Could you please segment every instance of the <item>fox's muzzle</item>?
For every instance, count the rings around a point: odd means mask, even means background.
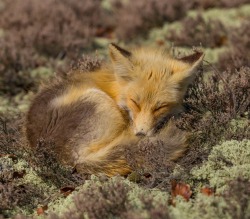
[[[140,137],[147,136],[151,136],[153,134],[153,130],[154,126],[153,123],[153,119],[148,116],[146,116],[142,114],[138,114],[138,115],[133,122],[134,122],[134,131],[135,135]]]

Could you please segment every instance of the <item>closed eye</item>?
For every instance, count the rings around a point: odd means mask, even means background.
[[[132,99],[130,99],[139,110],[140,108],[140,107],[138,103],[134,100]]]
[[[163,109],[165,109],[169,107],[169,104],[165,104],[163,105],[162,105],[154,109],[154,112],[157,112]]]

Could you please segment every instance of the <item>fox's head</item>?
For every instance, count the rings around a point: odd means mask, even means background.
[[[188,86],[194,78],[196,72],[202,61],[204,54],[200,52],[196,52],[195,54],[179,59],[174,59],[160,51],[145,49],[137,50],[130,52],[123,49],[112,43],[109,48],[111,58],[116,78],[120,85],[121,89],[118,104],[119,106],[128,110],[130,117],[133,122],[134,131],[135,135],[148,136],[152,135],[159,123],[169,116],[177,112],[181,109],[181,105]]]

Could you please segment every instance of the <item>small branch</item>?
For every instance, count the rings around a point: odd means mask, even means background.
[[[236,99],[234,94],[229,85],[224,79],[218,69],[208,61],[204,60],[204,62],[208,64],[214,71],[222,81],[228,90],[230,94],[230,100],[231,110],[233,110],[233,114],[235,117],[236,113]]]
[[[2,125],[2,129],[4,133],[4,134],[8,135],[7,124],[6,120],[5,122],[2,118],[0,118],[0,122]]]

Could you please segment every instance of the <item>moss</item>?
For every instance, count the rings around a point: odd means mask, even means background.
[[[57,191],[55,186],[47,182],[45,182],[38,176],[34,170],[30,169],[29,170],[29,171],[25,176],[22,181],[24,183],[30,183],[34,185],[34,186],[38,186],[40,188],[45,192],[48,194],[52,193],[53,192]]]
[[[225,201],[222,197],[215,197],[213,196],[209,197],[201,194],[196,197],[196,199],[193,199],[188,202],[184,201],[181,197],[177,198],[176,203],[176,207],[170,207],[170,215],[175,219],[183,218],[190,219],[195,219],[199,218],[206,219],[231,219],[232,217],[226,212],[224,210],[227,206],[226,202]]]
[[[0,100],[1,104],[0,107],[0,111],[1,113],[5,113],[6,112],[10,110],[8,110],[9,106],[9,98],[5,98],[1,96],[0,95]]]
[[[225,53],[226,51],[226,47],[221,47],[219,48],[215,48],[213,49],[209,48],[205,48],[204,50],[205,56],[205,60],[211,63],[217,63],[219,59],[220,54]]]
[[[107,38],[101,37],[95,37],[94,40],[95,46],[98,48],[96,53],[97,53],[99,58],[104,59],[102,58],[107,58],[107,49],[106,49],[110,43],[114,42],[115,41]]]
[[[76,211],[75,201],[82,194],[90,195],[90,201],[83,206],[89,209],[98,205],[97,210],[101,212],[103,206],[107,206],[106,200],[102,199],[100,204],[94,201],[103,195],[97,188],[103,188],[106,194],[113,191],[117,182],[125,190],[115,191],[115,199],[108,195],[108,202],[120,209],[121,215],[111,218],[167,218],[165,212],[168,211],[173,219],[185,218],[190,219],[204,218],[208,219],[213,218],[217,219],[250,218],[250,207],[249,194],[245,190],[249,187],[250,151],[249,140],[237,141],[233,140],[225,141],[227,139],[241,139],[246,137],[241,130],[245,130],[245,126],[249,126],[248,114],[239,113],[240,118],[230,119],[226,127],[215,122],[207,125],[207,129],[218,129],[219,136],[215,140],[204,132],[205,136],[208,140],[202,139],[200,142],[196,139],[193,145],[198,145],[196,149],[201,147],[201,153],[196,152],[200,163],[193,158],[183,163],[179,162],[171,176],[160,178],[160,183],[172,178],[190,185],[193,192],[192,198],[188,202],[177,196],[176,206],[169,206],[168,201],[170,197],[170,189],[164,183],[163,191],[158,189],[150,189],[141,184],[137,184],[126,179],[118,177],[107,179],[92,176],[90,180],[86,180],[82,185],[75,187],[74,191],[66,197],[60,191],[61,186],[55,187],[51,181],[52,177],[48,175],[48,179],[39,177],[39,172],[48,173],[41,168],[41,163],[29,163],[30,158],[20,152],[14,154],[18,157],[17,161],[4,157],[0,157],[0,182],[9,183],[13,193],[9,196],[17,197],[15,192],[24,191],[28,194],[20,193],[20,204],[11,204],[11,209],[5,210],[4,214],[9,217],[17,213],[22,213],[26,215],[37,216],[36,210],[38,206],[48,205],[48,211],[41,217],[46,218],[71,218],[71,213]],[[17,73],[17,83],[19,87],[19,78],[24,78],[24,85],[32,83],[32,87],[17,90],[11,97],[2,92],[0,96],[0,112],[15,114],[26,111],[33,95],[32,90],[36,90],[39,82],[53,75],[55,69],[59,67],[64,68],[67,63],[63,57],[56,57],[52,60],[45,56],[41,55],[38,62],[27,67]],[[202,11],[202,15],[206,20],[215,18],[223,22],[229,32],[232,31],[231,27],[236,27],[246,20],[250,9],[250,3],[237,8],[227,9],[221,9],[215,8]],[[171,23],[165,23],[161,28],[152,28],[146,40],[137,36],[130,41],[130,45],[138,44],[140,45],[165,47],[167,50],[171,50],[172,44],[165,39],[170,30],[181,31],[183,21],[175,21]],[[108,36],[92,37],[91,44],[99,57],[107,57],[107,45],[112,41],[124,46],[124,42],[120,42],[114,38],[115,30]],[[229,40],[219,48],[205,48],[205,60],[217,64],[221,54],[227,54],[229,50]],[[205,186],[214,187],[217,195],[208,197],[200,194],[200,188]],[[243,184],[233,191],[230,181],[234,181],[238,186],[238,177],[242,177],[244,182],[248,180],[248,184]],[[105,0],[101,3],[103,8],[113,14],[111,0]],[[8,137],[9,146],[16,145],[10,153],[20,146],[19,139]],[[115,201],[120,199],[118,194],[125,195],[126,199],[125,207],[116,205]],[[183,46],[175,49],[181,53],[190,53],[190,47]],[[22,177],[13,179],[13,171],[22,172],[24,169],[25,173]],[[60,179],[61,172],[55,169],[53,177]],[[200,12],[197,10],[189,11],[188,16],[195,16]],[[153,211],[164,212],[163,216],[154,217]],[[6,31],[0,28],[0,37],[7,36]],[[210,114],[204,112],[203,117],[205,124]],[[1,84],[8,87],[11,81],[6,80]],[[23,61],[24,67],[29,60],[28,57]],[[3,1],[0,0],[0,12],[3,7]],[[211,78],[207,78],[206,83],[212,83]],[[218,107],[220,112],[228,107]],[[211,102],[220,102],[220,97]],[[19,186],[25,186],[25,190],[20,190]],[[242,202],[236,200],[245,196]],[[81,218],[87,218],[86,211]],[[11,49],[19,51],[14,45]],[[11,115],[11,121],[17,118]],[[203,156],[206,150],[209,156]],[[201,136],[195,129],[191,130]],[[134,175],[134,181],[139,181]],[[8,171],[3,172],[1,167]],[[56,217],[49,216],[54,213]],[[10,91],[16,87],[10,87]],[[223,67],[222,72],[227,68]],[[227,197],[224,191],[228,192]],[[31,56],[29,52],[26,56]],[[17,133],[12,134],[17,137]],[[14,65],[11,62],[10,67]],[[0,142],[1,148],[2,138]]]
[[[159,207],[159,205],[163,203],[167,204],[168,196],[167,192],[163,192],[157,189],[146,189],[138,186],[138,185],[120,177],[114,177],[110,179],[103,179],[99,177],[92,176],[91,180],[88,180],[82,185],[76,188],[69,196],[65,197],[60,197],[48,204],[49,210],[48,208],[48,213],[52,215],[53,213],[55,214],[62,215],[68,212],[75,212],[77,203],[81,198],[83,194],[87,194],[90,192],[96,193],[94,194],[98,196],[98,189],[94,190],[96,191],[90,191],[90,189],[96,188],[100,187],[105,190],[105,188],[112,188],[112,185],[119,184],[119,188],[122,187],[127,188],[128,194],[127,192],[126,206],[130,208],[130,210],[137,213],[144,218],[148,218],[148,210],[146,205],[147,201],[155,208]],[[91,203],[91,200],[88,201]],[[99,196],[101,198],[100,193]],[[112,202],[112,200],[109,201]]]
[[[244,19],[247,20],[247,17],[249,13],[250,8],[250,4],[247,4],[242,6],[238,8],[226,9],[221,9],[215,8],[208,10],[202,11],[202,17],[206,20],[210,20],[208,19],[214,20],[215,18],[220,21],[227,27],[235,27],[240,26],[240,25]],[[145,43],[157,43],[157,41],[162,41],[168,44],[168,42],[165,42],[166,37],[171,30],[173,30],[177,33],[181,31],[182,26],[181,21],[177,21],[170,23],[166,23],[160,28],[154,28],[150,30],[149,36],[146,42],[142,42]],[[190,10],[187,16],[194,17],[200,12],[196,10]],[[209,55],[205,57],[209,57],[208,60],[213,62],[214,58],[210,59],[211,49],[208,49],[208,51]],[[225,50],[223,47],[223,51]],[[217,61],[217,59],[214,60]]]
[[[202,13],[202,17],[207,20],[216,18],[226,25],[232,27],[232,26],[237,27],[235,26],[240,26],[241,22],[249,16],[250,4],[247,4],[237,8],[225,9],[214,8],[209,10],[207,10]],[[193,17],[197,15],[197,10],[192,10],[191,12],[190,10],[187,16],[189,16]]]
[[[129,192],[129,200],[130,204],[136,208],[136,209],[145,210],[143,211],[147,210],[143,204],[141,198],[146,195],[152,198],[153,204],[156,207],[159,202],[163,203],[167,203],[167,201],[169,197],[167,192],[164,192],[158,189],[146,189],[138,186],[138,185],[127,180],[123,181],[128,185],[130,189]]]
[[[105,10],[112,11],[112,2],[109,0],[103,0],[101,3],[101,5]]]
[[[0,109],[0,113],[4,114],[6,113],[10,114],[10,113],[14,114],[23,113],[27,111],[31,100],[33,96],[33,92],[30,91],[27,93],[22,92],[11,98],[7,96],[1,96],[0,94],[0,100],[1,104]]]
[[[7,208],[3,211],[4,215],[9,216],[16,215],[14,214],[21,213],[27,215],[31,214],[36,207],[44,200],[49,197],[52,192],[54,192],[52,186],[48,185],[40,179],[25,160],[21,159],[14,159],[6,157],[2,157],[0,160],[0,169],[2,170],[2,174],[0,174],[0,178],[2,182],[2,193],[4,200],[8,205]],[[16,203],[11,203],[12,198]],[[11,194],[8,193],[11,192]]]
[[[33,69],[30,73],[30,76],[35,79],[37,80],[46,79],[53,75],[53,69],[52,69],[48,67],[42,67],[44,66]]]
[[[240,118],[232,119],[230,122],[229,126],[226,132],[226,135],[229,131],[230,132],[234,135],[238,136],[240,138],[242,137],[240,135],[244,136],[244,132],[246,133],[245,138],[249,139],[248,138],[250,133],[250,129],[248,115],[250,113],[246,112],[241,116],[243,117]],[[225,136],[222,136],[222,140],[224,141]],[[237,138],[234,140],[242,140]]]
[[[221,144],[214,147],[209,156],[207,161],[200,167],[195,167],[191,172],[194,180],[208,181],[210,185],[215,188],[217,193],[221,193],[223,191],[227,188],[227,182],[228,182],[239,177],[250,179],[250,171],[249,173],[250,165],[250,140],[246,140],[240,141],[230,140],[232,141],[226,141]]]
[[[188,202],[183,199],[179,196],[175,201],[175,206],[171,206],[169,209],[171,217],[175,219],[184,218],[191,219],[195,219],[199,218],[208,219],[212,218],[215,219],[238,219],[249,218],[250,214],[250,202],[249,197],[250,191],[249,187],[250,183],[249,179],[245,180],[238,178],[229,183],[229,188],[221,195],[213,195],[209,196],[199,193],[194,198],[189,200]]]
[[[166,23],[160,28],[154,28],[150,31],[148,39],[148,41],[152,43],[153,42],[155,42],[159,40],[165,40],[165,37],[169,30],[171,29],[175,29],[177,32],[181,30],[181,24],[178,20],[177,22],[167,23]]]
[[[48,209],[47,213],[50,214],[55,213],[59,215],[63,215],[65,212],[74,207],[74,204],[73,199],[75,195],[76,195],[78,191],[74,191],[66,197],[65,197],[61,194],[57,194],[57,196],[55,196],[54,200],[51,201],[48,205]]]

